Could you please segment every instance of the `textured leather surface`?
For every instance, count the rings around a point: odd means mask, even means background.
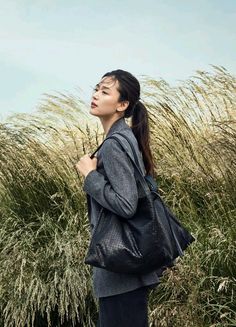
[[[183,252],[194,239],[190,233],[184,228],[180,224],[177,219],[161,198],[159,194],[153,190],[154,183],[150,175],[148,180],[153,182],[147,183],[138,163],[138,158],[136,154],[132,143],[122,134],[116,133],[109,137],[117,140],[126,153],[128,150],[123,143],[125,139],[130,145],[133,156],[130,157],[139,181],[144,193],[144,197],[139,197],[135,213],[131,216],[125,218],[105,208],[101,210],[98,222],[95,228],[85,262],[89,264],[116,272],[135,274],[139,273],[144,274],[163,267],[173,266],[173,262],[179,255],[183,255]]]

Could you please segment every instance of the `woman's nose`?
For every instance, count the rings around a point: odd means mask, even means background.
[[[93,99],[97,98],[97,92],[99,91],[94,91],[93,95],[92,93],[92,98],[95,98]]]
[[[93,99],[96,100],[98,99],[97,92],[95,92],[92,96]]]

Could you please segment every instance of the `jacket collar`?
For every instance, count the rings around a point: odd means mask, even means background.
[[[109,130],[105,138],[106,138],[115,132],[120,131],[120,130],[125,128],[128,129],[130,128],[128,124],[126,122],[124,117],[120,117],[122,118],[117,119],[112,125]]]
[[[96,150],[96,151],[93,152],[93,154],[97,152],[97,156],[99,159],[99,152],[102,145],[106,138],[107,138],[113,134],[113,133],[126,129],[126,130],[131,128],[129,126],[126,122],[124,117],[120,117],[122,118],[117,119],[112,125],[108,131],[107,135],[106,136]]]

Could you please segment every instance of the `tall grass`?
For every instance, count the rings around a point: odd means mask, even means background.
[[[104,137],[99,121],[89,119],[86,106],[77,96],[69,94],[47,95],[35,115],[14,115],[0,125],[0,197],[1,201],[0,216],[0,326],[14,327],[37,326],[95,326],[97,318],[97,302],[92,293],[91,268],[83,263],[90,237],[85,194],[82,189],[84,179],[75,171],[74,164],[84,153],[91,153]],[[236,210],[235,206],[236,194],[236,113],[235,78],[222,67],[213,66],[214,73],[198,71],[194,77],[183,82],[177,87],[172,87],[162,80],[157,81],[146,77],[142,82],[143,99],[149,110],[151,137],[151,144],[157,167],[155,174],[162,196],[180,219],[193,233],[196,240],[175,267],[165,272],[160,285],[149,294],[149,310],[150,326],[219,327],[236,325],[236,305],[235,294],[236,268],[235,264],[236,244]]]

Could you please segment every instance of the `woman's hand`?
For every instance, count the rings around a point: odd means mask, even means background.
[[[96,170],[97,166],[97,157],[95,156],[91,159],[89,154],[85,154],[87,155],[82,156],[79,161],[75,164],[75,167],[85,178],[89,172],[93,170]]]

